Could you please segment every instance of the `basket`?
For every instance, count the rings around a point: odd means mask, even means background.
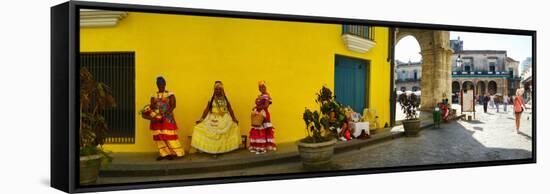
[[[148,120],[157,121],[162,120],[162,117],[160,113],[156,110],[151,109],[149,105],[147,105],[140,111],[141,117]]]
[[[262,116],[261,112],[257,112],[256,110],[253,110],[251,114],[251,125],[257,127],[262,126],[264,119],[263,114]]]

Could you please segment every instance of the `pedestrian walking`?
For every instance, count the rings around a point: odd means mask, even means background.
[[[514,105],[515,119],[516,129],[516,133],[519,133],[520,124],[521,116],[526,107],[525,103],[522,97],[523,91],[522,89],[517,89],[516,92],[516,96],[514,100]]]
[[[487,95],[486,94],[483,98],[483,107],[484,113],[487,113],[487,108],[489,100],[490,102],[490,97]]]
[[[510,100],[508,95],[506,93],[503,97],[503,106],[504,112],[507,112],[507,107],[509,103]]]
[[[478,101],[479,105],[483,105],[483,101],[484,97],[483,95],[479,95]]]
[[[496,107],[496,112],[498,113],[499,112],[499,108],[500,100],[498,96],[495,96],[494,101],[494,103]]]
[[[491,108],[494,108],[494,95],[490,95],[490,99],[489,104]]]

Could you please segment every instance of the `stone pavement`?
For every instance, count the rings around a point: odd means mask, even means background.
[[[489,109],[487,114],[480,112],[476,113],[476,120],[472,121],[467,121],[461,120],[454,122],[443,124],[440,129],[436,129],[432,128],[421,131],[420,137],[410,138],[403,138],[375,145],[354,153],[350,152],[339,155],[332,161],[339,166],[337,169],[346,169],[403,166],[448,163],[475,162],[484,161],[532,158],[532,127],[530,117],[530,108],[522,117],[522,124],[520,128],[521,134],[516,134],[515,127],[512,113],[498,113],[493,109]],[[482,110],[481,106],[476,109]]]
[[[369,144],[356,141],[341,143],[336,148],[332,163],[331,170],[337,170],[418,165],[465,162],[473,162],[497,160],[532,158],[532,142],[531,109],[527,109],[522,117],[520,134],[515,133],[513,116],[510,105],[508,113],[501,112],[496,114],[496,109],[489,109],[489,113],[482,113],[482,106],[477,106],[476,120],[472,121],[461,120],[443,124],[437,129],[431,127],[421,131],[419,137],[411,137],[397,138],[403,129],[400,125],[383,134],[391,135],[391,141],[383,141]],[[278,160],[274,162],[258,162],[253,165],[243,165],[211,171],[173,174],[168,173],[161,176],[142,176],[138,175],[121,177],[113,176],[101,176],[97,184],[154,181],[195,179],[201,178],[258,175],[305,172],[295,152],[295,146],[290,146],[273,155],[252,156],[258,159],[288,155],[286,159]],[[232,158],[236,160],[250,160],[250,157],[240,158],[244,155],[235,154],[234,156],[228,155],[227,159]],[[210,158],[215,163],[223,163],[223,159],[217,158]],[[424,121],[424,125],[431,124]],[[200,156],[196,157],[211,157],[209,156]]]

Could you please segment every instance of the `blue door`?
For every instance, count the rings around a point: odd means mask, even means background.
[[[355,112],[363,113],[363,109],[367,107],[368,98],[368,82],[367,78],[368,68],[367,61],[358,59],[341,56],[336,56],[335,65],[335,80],[334,87],[336,100],[346,106],[350,106]]]

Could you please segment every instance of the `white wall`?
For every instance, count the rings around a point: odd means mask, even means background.
[[[18,1],[2,1],[0,21],[2,25],[0,47],[0,76],[2,111],[0,111],[0,128],[3,132],[0,149],[2,154],[0,176],[2,183],[0,193],[61,193],[49,187],[49,77],[49,16],[49,7],[64,1],[52,0]],[[110,2],[119,2],[230,10],[325,16],[411,22],[509,28],[538,30],[538,64],[550,64],[550,60],[543,53],[549,53],[550,24],[544,18],[550,17],[545,1],[535,0],[511,1],[506,3],[474,0],[467,0],[444,3],[438,0],[398,1],[384,1],[344,0],[320,2],[316,1],[276,0],[263,1],[251,0],[214,1],[208,0],[110,0]],[[112,193],[250,193],[295,193],[297,189],[302,193],[414,193],[541,193],[548,190],[548,184],[550,168],[548,146],[549,133],[539,124],[537,146],[540,150],[537,164],[459,169],[354,176],[231,184],[143,190]],[[548,110],[550,104],[539,99],[538,110]],[[538,111],[539,123],[550,116],[548,112]],[[542,72],[550,72],[550,65],[539,65],[537,71]],[[538,77],[538,83],[550,83],[550,77]],[[550,96],[549,90],[538,90],[538,96]],[[494,10],[497,3],[498,10],[487,14],[487,9]],[[453,9],[465,14],[457,16]],[[23,139],[12,135],[24,135]]]

